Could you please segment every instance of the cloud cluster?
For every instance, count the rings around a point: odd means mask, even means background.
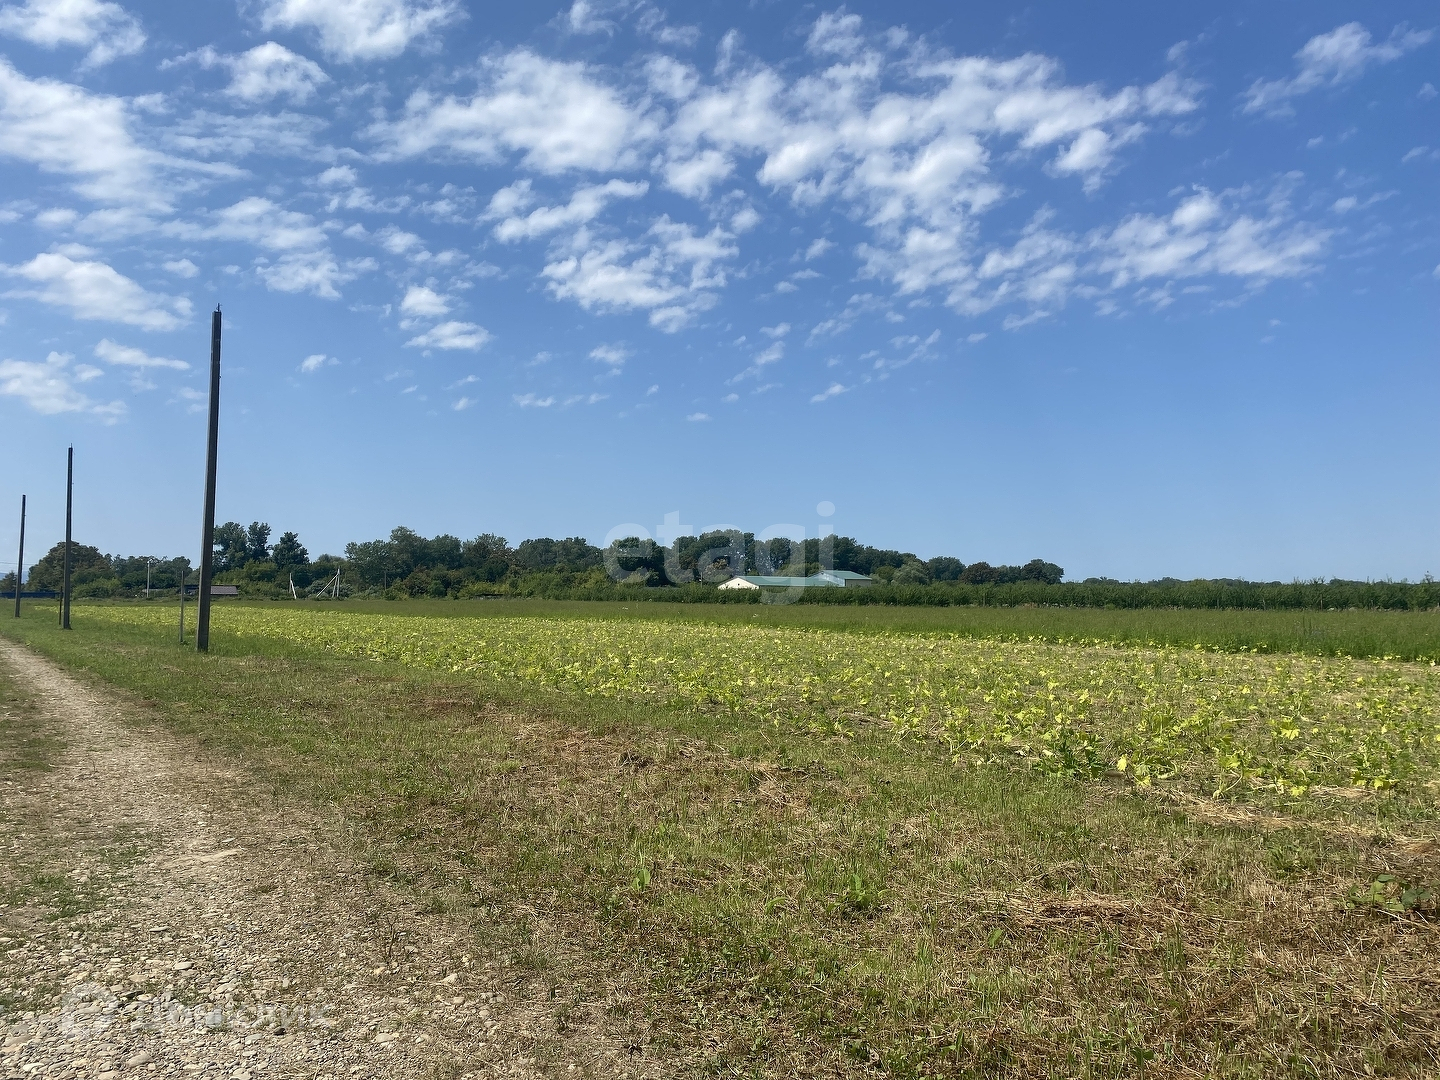
[[[481,326],[473,323],[451,320],[439,324],[406,342],[406,346],[428,349],[479,351],[490,339],[492,335]]]
[[[1010,194],[995,170],[997,156],[1029,160],[1057,178],[1075,177],[1089,190],[1103,183],[1124,150],[1153,127],[1196,110],[1199,87],[1173,71],[1153,83],[1116,89],[1068,83],[1056,60],[1032,54],[1009,60],[952,56],[891,35],[870,40],[859,17],[841,12],[819,17],[806,45],[819,66],[800,76],[741,54],[736,41],[727,38],[715,77],[673,57],[651,57],[644,69],[644,85],[618,85],[588,64],[549,60],[524,47],[482,62],[478,91],[469,97],[417,91],[396,118],[378,122],[369,131],[387,158],[435,156],[495,163],[509,160],[536,176],[649,171],[660,186],[696,203],[709,218],[730,214],[731,227],[701,227],[666,216],[651,219],[645,232],[603,224],[607,207],[646,195],[650,181],[614,178],[575,186],[566,201],[541,204],[527,176],[496,192],[486,215],[498,239],[514,243],[571,231],[553,244],[542,274],[552,294],[598,311],[645,310],[660,330],[678,330],[713,303],[739,250],[735,237],[760,219],[751,206],[723,210],[723,186],[739,182],[747,166],[760,185],[802,207],[836,201],[872,226],[866,261],[871,270],[889,266],[889,278],[903,291],[954,283],[974,254],[975,220]],[[567,27],[574,33],[608,33],[631,6],[589,1],[570,7]],[[824,256],[830,241],[812,242],[805,258]]]
[[[134,55],[143,49],[147,39],[138,21],[118,4],[107,0],[28,0],[23,4],[8,4],[0,8],[0,34],[16,37],[47,49],[69,46],[90,49],[83,62],[84,67],[95,68],[121,57]]]
[[[91,93],[75,85],[46,78],[28,79],[0,56],[0,155],[36,166],[44,172],[74,177],[76,190],[87,199],[104,204],[124,203],[164,210],[171,205],[160,181],[162,171],[187,166],[138,144],[130,131],[131,117],[130,104],[118,97]]]
[[[85,383],[103,375],[99,369],[86,365],[71,366],[73,355],[51,352],[43,363],[6,359],[0,360],[0,395],[16,397],[36,412],[47,415],[74,412],[89,413],[108,423],[117,421],[127,410],[123,401],[117,400],[104,404],[98,403],[77,388],[76,383]]]
[[[1074,296],[1094,300],[1102,314],[1115,310],[1124,290],[1147,286],[1131,293],[1131,298],[1161,308],[1174,301],[1168,283],[1210,275],[1230,276],[1253,288],[1275,279],[1298,277],[1315,271],[1332,232],[1296,218],[1287,196],[1298,177],[1287,177],[1263,198],[1243,188],[1215,194],[1202,189],[1182,199],[1169,215],[1132,214],[1113,226],[1078,235],[1053,228],[1051,215],[1043,210],[1033,218],[1013,244],[989,247],[969,259],[953,259],[950,252],[912,252],[909,261],[896,262],[890,251],[867,249],[867,272],[896,281],[901,295],[943,284],[946,304],[963,315],[977,316],[1006,303],[1023,303],[1030,312],[1007,317],[1006,328],[1014,329],[1056,312]],[[853,317],[847,310],[829,332],[839,332]]]
[[[482,60],[479,89],[473,96],[437,96],[427,89],[412,94],[398,119],[376,123],[368,133],[379,143],[386,158],[406,158],[432,153],[464,160],[497,163],[516,153],[522,166],[540,174],[557,174],[572,170],[607,171],[639,165],[639,149],[652,141],[657,132],[656,122],[599,78],[585,63],[550,60],[522,47],[500,57]]]
[[[568,242],[552,250],[552,260],[541,270],[551,293],[561,299],[572,299],[587,311],[648,311],[650,324],[664,332],[676,332],[718,301],[715,291],[726,284],[725,262],[738,254],[733,235],[717,226],[702,235],[688,224],[675,222],[666,215],[657,219],[639,240],[600,237],[581,227]]]
[[[721,40],[714,66],[693,61],[694,28],[672,26],[650,0],[572,0],[551,25],[561,36],[639,34],[644,51],[626,64],[549,57],[532,47],[496,48],[463,70],[436,72],[401,102],[386,97],[395,84],[344,79],[342,65],[384,60],[433,42],[438,31],[466,16],[460,0],[259,0],[245,9],[258,28],[314,35],[330,70],[273,40],[231,55],[208,47],[173,60],[225,72],[225,86],[189,111],[178,94],[117,97],[53,78],[30,78],[0,56],[0,157],[59,178],[92,207],[26,205],[34,226],[94,244],[114,239],[245,245],[247,252],[208,261],[279,291],[337,299],[346,284],[384,265],[408,348],[476,352],[492,335],[466,318],[465,291],[478,277],[503,273],[447,237],[445,251],[427,241],[426,220],[479,226],[477,244],[530,262],[547,295],[594,313],[637,313],[662,333],[697,325],[734,281],[779,267],[769,302],[839,272],[845,255],[865,281],[839,310],[809,329],[810,344],[843,334],[863,318],[904,322],[911,307],[943,303],[965,318],[1004,310],[1013,329],[1083,300],[1106,314],[1124,305],[1163,308],[1202,277],[1227,277],[1245,289],[1314,272],[1336,232],[1311,222],[1290,203],[1295,176],[1259,188],[1187,189],[1082,232],[1049,209],[1048,191],[1098,193],[1159,134],[1180,129],[1200,107],[1202,89],[1181,67],[1123,86],[1073,80],[1053,56],[958,55],[896,27],[881,31],[845,9],[816,15],[804,39],[804,56],[774,62],[749,53],[734,31]],[[72,243],[0,268],[1,295],[148,330],[172,330],[190,320],[191,301],[132,281],[96,251]],[[1432,32],[1399,27],[1378,43],[1356,22],[1308,40],[1289,76],[1255,81],[1241,98],[1245,113],[1280,114],[1301,94],[1347,83],[1428,43]],[[110,0],[0,0],[0,31],[48,48],[83,47],[91,67],[145,45],[139,22]],[[10,370],[38,401],[88,401],[76,387],[103,372],[61,358]],[[417,160],[505,171],[478,191],[460,177],[438,189],[411,173],[385,193],[382,178]],[[790,326],[772,316],[767,341],[747,346],[735,382],[784,363]],[[181,365],[104,339],[96,358],[134,372]],[[791,230],[768,266],[758,255],[786,205],[812,222]],[[995,209],[1025,200],[1029,223],[996,239]],[[157,252],[152,264],[181,279],[198,276],[196,263]],[[302,177],[254,164],[249,158],[310,161]],[[618,372],[628,350],[603,345],[590,357]],[[875,361],[893,368],[929,348],[911,333],[902,359]],[[837,246],[841,218],[860,230],[862,243]],[[1331,193],[1323,200],[1337,215],[1362,203]],[[300,363],[306,373],[334,362],[321,354]],[[320,98],[336,106],[328,116],[305,109]],[[246,186],[210,197],[218,179]],[[345,243],[364,245],[365,258],[346,257]],[[835,381],[816,402],[848,391]]]
[[[229,97],[239,102],[255,104],[283,97],[295,103],[305,103],[313,97],[319,87],[331,81],[325,71],[315,62],[271,41],[237,55],[222,54],[208,46],[178,61],[167,62],[166,66],[192,59],[205,68],[225,68],[231,73],[231,80],[224,92]]]
[[[0,274],[26,283],[1,295],[10,298],[32,299],[48,305],[67,309],[76,319],[114,321],[148,330],[173,330],[189,320],[193,306],[187,298],[152,293],[103,262],[89,258],[84,249],[75,249],[68,254],[59,252],[43,253],[20,265],[0,265]]]
[[[566,206],[541,206],[522,217],[518,215],[533,202],[529,180],[521,180],[498,192],[492,200],[490,214],[507,214],[494,228],[495,237],[504,242],[532,239],[592,221],[604,211],[609,203],[617,199],[634,199],[642,197],[649,189],[648,183],[614,179],[602,185],[585,185],[575,190]]]
[[[1257,80],[1246,90],[1243,111],[1248,112],[1263,112],[1273,115],[1287,115],[1293,112],[1290,100],[1326,85],[1333,86],[1359,78],[1369,66],[1391,62],[1429,42],[1433,36],[1430,30],[1411,30],[1403,25],[1397,26],[1386,41],[1373,44],[1370,32],[1358,22],[1350,22],[1324,34],[1313,36],[1295,55],[1296,72],[1292,77],[1272,80]]]
[[[316,31],[322,50],[335,59],[350,62],[389,59],[399,55],[418,39],[424,39],[446,25],[463,17],[463,8],[453,0],[265,0],[261,18],[262,28],[308,28]]]

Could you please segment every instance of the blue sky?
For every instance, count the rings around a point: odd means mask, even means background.
[[[77,538],[114,552],[197,552],[209,311],[221,302],[226,322],[219,516],[297,530],[314,554],[406,524],[426,533],[605,536],[633,522],[660,536],[716,525],[840,531],[882,546],[998,563],[1045,557],[1079,576],[1411,577],[1440,571],[1440,335],[1440,18],[1424,3],[1004,5],[606,2],[488,5],[451,0],[244,0],[211,3],[8,0],[0,14],[0,552],[13,552],[18,494],[30,494],[32,552],[62,536],[64,446],[77,446]]]

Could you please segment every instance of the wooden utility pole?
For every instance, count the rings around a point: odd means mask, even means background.
[[[65,630],[71,629],[70,620],[72,552],[73,468],[73,445],[68,449],[67,466],[66,526],[61,607],[61,627]]]
[[[20,523],[19,553],[17,560],[17,568],[15,580],[16,593],[14,617],[18,619],[21,615],[21,596],[24,556],[24,548],[26,513],[26,496],[22,493],[22,501]]]
[[[211,598],[210,593],[213,568],[213,539],[216,495],[221,347],[221,312],[218,305],[212,317],[212,336],[206,478],[200,569],[199,573],[196,645],[198,652],[208,652]]]

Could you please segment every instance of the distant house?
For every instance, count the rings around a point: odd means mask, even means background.
[[[212,584],[210,588],[210,593],[212,597],[238,597],[239,593],[238,586],[232,585],[216,584]]]
[[[840,587],[849,588],[868,586],[873,582],[870,577],[850,571],[837,571],[829,570],[806,577],[754,575],[737,576],[722,584],[719,588],[740,589],[769,587],[774,588]]]
[[[874,580],[869,576],[846,570],[822,570],[811,579],[806,579],[812,581],[816,578],[823,578],[843,588],[852,588],[870,586]]]

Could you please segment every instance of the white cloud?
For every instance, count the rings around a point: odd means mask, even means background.
[[[982,341],[988,337],[988,334],[984,332],[976,332],[968,335],[966,339],[969,344],[976,344]]]
[[[806,262],[822,256],[835,246],[833,242],[825,238],[818,238],[807,247],[804,257]]]
[[[762,219],[760,213],[752,207],[746,206],[731,216],[730,223],[731,230],[737,234],[742,234],[754,228]]]
[[[27,0],[24,4],[8,4],[0,8],[0,34],[17,37],[45,48],[54,48],[64,45],[91,49],[84,62],[85,67],[98,67],[119,57],[134,55],[143,49],[146,37],[137,20],[118,4],[104,0]]]
[[[337,287],[355,279],[360,272],[376,268],[373,260],[351,260],[342,266],[328,250],[281,255],[274,263],[262,258],[256,260],[255,271],[270,290],[289,293],[309,292],[324,299],[337,299],[341,296]]]
[[[324,353],[308,355],[299,365],[299,369],[302,373],[311,374],[326,366],[335,366],[339,364],[339,360]]]
[[[1278,278],[1299,277],[1316,270],[1331,234],[1329,230],[1293,218],[1287,195],[1299,178],[1291,175],[1262,199],[1243,189],[1217,195],[1203,189],[1181,200],[1170,215],[1136,214],[1080,237],[1051,228],[1049,211],[1038,212],[1013,244],[972,253],[955,246],[924,247],[939,238],[915,229],[901,254],[862,246],[869,274],[892,278],[905,294],[939,285],[947,288],[946,303],[961,314],[975,316],[1007,304],[1026,305],[1030,313],[1007,317],[1006,329],[1014,329],[1051,314],[1076,294],[1096,298],[1106,312],[1117,310],[1117,301],[1100,295],[1148,281],[1215,276],[1235,278],[1252,288]],[[854,297],[846,312],[815,327],[810,339],[844,330],[853,320]],[[1163,288],[1135,298],[1159,306],[1171,301]]]
[[[813,27],[806,43],[807,52],[823,55],[829,54],[843,58],[853,57],[862,50],[864,43],[861,34],[862,21],[859,15],[845,13],[842,7],[839,11],[820,15]]]
[[[400,308],[403,314],[424,317],[438,317],[449,313],[450,309],[449,304],[445,297],[424,286],[410,286],[401,302]]]
[[[77,260],[59,252],[39,254],[28,263],[14,266],[0,264],[0,273],[32,283],[36,288],[10,290],[5,297],[32,299],[54,306],[68,308],[78,319],[115,321],[151,330],[173,330],[188,320],[193,306],[188,299],[149,292],[105,263],[82,256]]]
[[[766,366],[779,362],[785,356],[785,345],[782,338],[790,329],[788,324],[782,323],[776,327],[761,330],[775,339],[770,345],[755,356],[751,365],[728,380],[731,385],[753,376],[758,377]]]
[[[1440,92],[1436,90],[1435,86],[1429,82],[1425,82],[1417,93],[1418,98],[1426,101],[1433,100]]]
[[[686,416],[686,420],[690,422],[706,422],[712,419],[709,415],[703,412],[696,412]]]
[[[78,212],[70,208],[51,208],[36,214],[34,220],[37,225],[44,228],[56,229],[65,228],[73,225],[80,217]]]
[[[674,26],[668,24],[662,11],[653,4],[641,4],[639,16],[636,21],[637,29],[662,45],[674,48],[693,48],[699,39],[700,33],[699,27],[694,25]]]
[[[517,152],[526,168],[551,175],[573,169],[614,170],[638,164],[637,147],[655,137],[656,121],[626,103],[618,92],[598,80],[586,64],[550,60],[523,48],[500,57],[482,61],[480,91],[469,100],[451,95],[442,98],[422,89],[411,96],[398,120],[375,124],[369,133],[383,144],[385,156],[399,159],[435,152],[496,163]]]
[[[716,226],[709,234],[697,234],[689,224],[672,222],[667,215],[655,222],[641,243],[617,239],[599,240],[583,227],[542,271],[554,296],[574,300],[587,310],[618,311],[638,309],[650,311],[650,323],[665,332],[675,332],[689,323],[696,314],[713,306],[716,298],[711,290],[726,285],[726,273],[719,263],[738,254],[731,235]]]
[[[811,403],[819,403],[847,392],[848,388],[838,382],[832,384],[825,390],[811,397]]]
[[[105,363],[138,369],[162,368],[176,370],[189,370],[190,365],[184,361],[160,357],[153,357],[137,348],[120,345],[108,339],[103,339],[94,347],[94,355]]]
[[[1431,30],[1413,31],[1398,25],[1386,41],[1373,45],[1369,31],[1356,21],[1311,38],[1295,55],[1297,73],[1289,79],[1257,80],[1245,93],[1245,113],[1261,111],[1274,115],[1285,115],[1292,111],[1289,100],[1325,85],[1334,86],[1359,78],[1368,66],[1390,62],[1427,43],[1432,37]]]
[[[427,37],[440,28],[464,16],[464,10],[453,0],[266,0],[261,19],[264,29],[309,27],[317,31],[322,49],[329,56],[346,61],[389,59],[399,55],[415,40]]]
[[[547,408],[555,404],[555,399],[552,395],[542,398],[533,393],[527,393],[522,395],[517,395],[513,397],[514,402],[522,408]]]
[[[503,242],[530,239],[565,228],[587,223],[597,217],[613,199],[636,199],[648,192],[649,183],[613,179],[602,185],[582,186],[575,191],[567,205],[537,208],[524,217],[510,216],[499,222],[494,229],[494,236]],[[491,201],[493,207],[501,192]]]
[[[700,151],[678,160],[671,160],[664,166],[664,176],[667,188],[691,198],[702,199],[708,195],[712,187],[728,178],[735,170],[735,164],[730,157],[718,150],[710,149]]]
[[[461,396],[452,406],[453,411],[464,411],[474,405],[475,401],[467,396]]]
[[[1113,275],[1112,288],[1157,278],[1182,278],[1213,274],[1238,277],[1257,285],[1276,278],[1297,277],[1314,271],[1331,233],[1307,223],[1291,221],[1283,204],[1276,202],[1263,217],[1227,209],[1206,191],[1185,200],[1168,218],[1142,214],[1132,215],[1110,230],[1091,235],[1089,245],[1098,255],[1094,271]],[[1201,199],[1206,204],[1203,213],[1193,209]]]
[[[613,368],[621,367],[630,354],[629,350],[619,345],[607,344],[598,346],[589,353],[590,358],[606,364]]]
[[[130,111],[124,99],[91,93],[77,86],[46,78],[29,80],[0,56],[0,155],[29,163],[45,172],[73,176],[79,194],[101,203],[128,203],[166,209],[170,202],[158,175],[162,170],[196,167],[141,147],[129,133]]]
[[[831,65],[796,77],[758,62],[720,67],[718,81],[706,86],[697,75],[680,81],[686,90],[661,138],[660,170],[674,189],[703,199],[713,179],[737,173],[746,159],[754,162],[760,182],[802,207],[839,202],[870,225],[875,237],[862,251],[869,270],[910,293],[953,284],[965,276],[975,255],[976,220],[1010,193],[994,172],[994,162],[1048,156],[1047,171],[1058,177],[1074,176],[1092,191],[1117,167],[1121,148],[1143,137],[1151,126],[1197,110],[1199,86],[1173,71],[1152,83],[1118,88],[1068,83],[1058,61],[1033,53],[1006,60],[914,49],[905,35],[890,35],[889,44],[867,44],[859,16],[838,12],[816,20],[808,45],[814,56],[835,58]],[[819,241],[805,251],[808,258],[818,258],[828,247]],[[794,282],[782,282],[776,292],[794,292]]]
[[[613,21],[605,17],[604,12],[609,5],[589,0],[575,0],[563,17],[564,25],[571,33],[583,35],[612,34],[617,26]]]
[[[163,262],[162,266],[165,270],[182,278],[192,278],[198,275],[200,269],[188,258]]]
[[[84,412],[96,415],[111,424],[126,412],[124,402],[116,401],[107,404],[98,404],[75,388],[72,379],[84,382],[93,378],[95,369],[82,366],[72,372],[68,366],[73,359],[72,355],[51,352],[44,363],[38,363],[8,359],[0,360],[0,394],[19,398],[35,411],[47,415],[71,412]]]
[[[387,225],[375,234],[377,240],[386,251],[394,255],[407,255],[424,250],[424,241],[417,235],[403,230],[394,225]]]
[[[481,220],[491,220],[510,217],[534,204],[535,197],[532,191],[532,182],[528,179],[521,179],[496,191],[489,203],[486,211]]]
[[[282,96],[301,104],[313,97],[318,87],[330,81],[330,77],[313,61],[271,41],[237,55],[220,54],[208,46],[191,55],[205,68],[224,67],[231,72],[231,81],[224,91],[227,96],[248,103],[258,103]]]
[[[172,225],[166,230],[181,237],[242,241],[273,252],[323,248],[327,241],[326,233],[306,214],[282,209],[268,199],[252,195],[211,215],[212,224],[198,227],[185,224]]]
[[[203,158],[238,160],[254,154],[273,158],[286,157],[324,161],[333,160],[337,151],[325,143],[321,134],[328,125],[326,119],[285,110],[275,114],[251,113],[236,116],[198,109],[159,133],[163,141],[178,152]],[[231,176],[243,175],[233,166],[223,166],[217,163],[208,167],[216,171],[225,170]]]
[[[861,314],[883,311],[887,306],[886,302],[870,293],[856,293],[849,298],[844,309],[838,314],[815,325],[807,338],[807,344],[813,344],[817,339],[837,335],[848,329]]]
[[[448,350],[480,350],[492,337],[484,328],[472,323],[456,321],[447,321],[406,342],[406,347],[433,348]]]
[[[212,240],[244,242],[268,252],[278,253],[277,259],[260,258],[255,261],[255,272],[270,290],[292,293],[309,292],[325,299],[337,299],[340,295],[337,287],[355,279],[360,273],[378,268],[373,259],[351,260],[342,265],[329,248],[327,232],[307,214],[283,209],[265,197],[250,196],[230,206],[205,214],[201,222],[173,221],[161,226],[162,233],[188,240]]]
[[[580,35],[615,34],[618,18],[633,15],[637,31],[652,38],[661,44],[673,47],[693,47],[700,33],[697,26],[669,26],[663,11],[652,3],[632,0],[574,0],[569,9],[558,17],[559,24],[570,33]]]

